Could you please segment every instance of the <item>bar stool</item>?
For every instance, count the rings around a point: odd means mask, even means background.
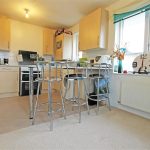
[[[95,70],[91,66],[95,65],[93,64],[88,64],[88,65],[89,70],[88,68],[90,75],[89,73],[88,79],[91,85],[92,84],[94,83],[94,92],[91,94],[89,94],[89,90],[88,90],[86,85],[86,93],[87,97],[89,100],[97,102],[97,113],[98,115],[99,107],[99,102],[103,101],[107,101],[109,110],[111,110],[109,96],[109,75],[110,65],[108,64],[96,64],[96,66],[94,68],[97,68],[98,72],[98,73],[92,71]]]
[[[59,62],[55,62],[47,63],[43,61],[44,62],[38,62],[36,63],[38,72],[40,72],[36,80],[37,83],[38,81],[38,87],[36,96],[35,107],[34,105],[33,119],[32,124],[36,123],[35,122],[36,112],[38,111],[38,107],[41,105],[46,104],[44,103],[39,104],[39,94],[40,88],[42,83],[45,82],[48,84],[48,114],[50,122],[50,131],[54,130],[53,129],[53,107],[52,90],[52,84],[57,82],[59,85],[59,90],[61,98],[61,102],[62,108],[57,110],[61,111],[60,110],[63,112],[65,118],[65,116],[64,101],[63,101],[61,85],[62,85],[62,69],[63,63]],[[48,67],[48,75],[49,76],[45,77],[45,71]],[[56,74],[54,75],[52,75],[52,70],[55,70],[56,72]]]
[[[66,106],[67,102],[71,102],[72,103],[72,107],[78,107],[79,119],[79,124],[81,121],[81,106],[82,106],[86,105],[88,110],[89,113],[89,107],[88,102],[86,98],[84,99],[80,98],[82,89],[81,88],[83,84],[85,87],[85,79],[87,78],[86,73],[86,67],[81,69],[78,67],[77,66],[77,62],[67,62],[66,65],[67,74],[64,77],[64,103]],[[67,98],[67,93],[69,89],[69,87],[70,89],[72,85],[73,87],[73,91],[70,93],[72,93],[72,97],[71,98]],[[74,69],[74,73],[71,72],[70,70],[71,70]],[[76,87],[75,89],[76,84],[77,82],[77,88]],[[77,91],[75,90],[77,89]],[[77,94],[75,93],[77,92]]]

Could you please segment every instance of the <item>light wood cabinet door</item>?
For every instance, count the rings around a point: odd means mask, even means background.
[[[54,53],[54,30],[46,28],[45,28],[43,32],[43,54],[53,55]]]
[[[63,59],[63,54],[64,40],[64,34],[60,34],[62,35],[58,35],[56,38],[56,44],[55,57],[56,60],[60,60]]]
[[[72,41],[72,35],[64,33],[62,34],[57,36],[56,39],[56,43],[55,58],[56,60],[67,59],[71,59],[72,57],[72,48],[73,50]]]
[[[58,60],[62,60],[63,58],[63,54],[62,49],[58,49],[57,51],[56,49],[55,55],[55,59]]]
[[[0,92],[1,94],[8,93],[18,93],[19,91],[19,80],[18,78],[19,74],[19,70],[15,69],[15,70],[10,69],[12,68],[1,68],[0,73],[0,84],[1,82],[0,86],[1,84],[0,88]]]
[[[58,68],[57,73],[56,72],[56,69],[52,69],[51,72],[51,77],[56,77],[56,74],[57,74],[58,77],[60,77],[60,71]],[[56,82],[53,82],[52,87],[53,89],[58,91],[60,89],[60,85]],[[45,90],[43,91],[48,92],[48,82],[43,82],[42,85],[42,90]],[[45,70],[44,75],[46,80],[46,77],[48,80],[49,72],[48,70],[49,69]]]
[[[3,16],[0,16],[0,49],[3,50],[9,50],[10,48],[10,20],[7,18]]]
[[[107,32],[108,20],[108,16],[104,14],[107,14],[107,11],[103,9],[99,8],[93,12],[82,19],[79,24],[79,49],[82,50],[86,50],[100,48],[106,48],[106,42]]]

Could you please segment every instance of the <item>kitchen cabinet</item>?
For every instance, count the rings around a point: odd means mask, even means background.
[[[55,58],[56,60],[67,59],[71,59],[72,57],[72,48],[73,50],[72,43],[72,35],[64,33],[63,34],[56,36],[56,45],[55,54]]]
[[[73,81],[69,81],[69,88],[67,89],[66,98],[72,98],[73,96],[73,91],[75,87],[75,93],[76,97],[78,94],[78,89],[77,80],[75,81],[75,85],[73,88]],[[64,77],[68,74],[68,70],[67,69],[63,69],[62,72],[62,76],[63,80],[64,81],[60,82],[61,84],[63,96],[65,94],[64,79]],[[54,91],[55,92],[59,92],[60,88],[60,84],[57,82],[54,82],[52,85],[52,87]],[[42,91],[43,93],[47,93],[48,91],[48,86],[47,82],[43,82],[42,85]],[[85,92],[83,82],[82,82],[80,90],[81,90],[80,93],[81,98],[84,99],[85,97]],[[69,69],[69,74],[73,74],[75,73],[75,69]],[[55,76],[56,76],[56,69],[52,69],[52,74],[50,75]],[[47,69],[44,74],[46,78],[47,76],[48,78],[48,69]],[[57,70],[57,74],[59,78],[60,72],[60,70]],[[57,94],[60,95],[60,93]]]
[[[48,90],[48,83],[47,82],[43,82],[42,85],[42,90],[45,94],[45,91],[47,94]],[[59,85],[57,82],[53,82],[52,87],[54,90],[58,91],[60,86]],[[44,73],[45,78],[48,78],[49,74],[48,69],[47,67]],[[51,72],[52,70],[51,75],[53,77],[57,76],[56,75],[56,69],[52,69]],[[57,74],[59,77],[60,73],[60,70],[57,70]]]
[[[51,29],[45,28],[43,31],[43,54],[46,55],[53,55],[54,53],[54,35],[55,31]]]
[[[1,82],[0,86],[1,84],[0,89],[0,97],[6,97],[17,96],[19,92],[19,68],[17,67],[0,67],[0,84]]]
[[[0,17],[0,50],[9,50],[10,48],[10,21],[7,17],[1,16]]]
[[[105,49],[107,48],[107,39],[108,21],[108,13],[105,9],[99,8],[98,9],[86,16],[80,21],[79,26],[79,50],[85,50],[96,49],[100,48]]]

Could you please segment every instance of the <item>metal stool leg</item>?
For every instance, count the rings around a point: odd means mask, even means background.
[[[97,93],[98,97],[97,95],[97,109],[96,113],[98,116],[99,110],[99,77],[97,81],[98,82]]]
[[[79,111],[78,109],[79,113],[79,123],[81,123],[81,110],[80,97],[80,90],[81,84],[80,80],[77,80],[78,88],[78,98],[77,96],[78,105]]]
[[[109,84],[108,86],[109,82],[108,81],[107,86],[107,91],[108,95],[107,93],[108,101],[108,107],[111,112],[111,108],[109,96]]]
[[[51,83],[52,82],[48,81],[48,112],[50,123],[50,131],[54,130],[53,129],[53,115],[52,102],[52,96]]]
[[[65,111],[65,103],[66,99],[67,91],[69,85],[69,81],[66,81],[65,90],[64,96],[63,97],[64,109]],[[64,117],[66,120],[66,110],[65,113],[65,117]]]
[[[88,99],[86,95],[87,95],[86,85],[85,84],[85,80],[83,80],[84,88],[85,94],[86,106],[87,104],[88,116],[90,113],[89,104],[88,103]]]
[[[62,94],[62,90],[61,83],[59,83],[60,85],[59,89],[62,103],[62,108],[64,119],[66,119],[65,104],[65,102]]]
[[[111,110],[110,101],[109,96],[108,94],[108,105],[110,112]]]
[[[34,108],[33,113],[32,125],[34,125],[35,121],[36,114],[38,105],[39,95],[40,90],[41,82],[38,82],[37,94],[36,95],[36,100]]]
[[[107,99],[109,111],[111,111],[111,108],[109,95],[110,91],[109,90],[109,80],[108,76],[109,72],[107,69],[106,72],[107,78],[106,76],[107,84],[107,98],[109,99]]]
[[[97,101],[97,108],[96,113],[98,116],[99,110],[99,101]]]
[[[73,80],[73,101],[76,101],[75,88],[75,80]],[[72,111],[74,111],[74,107],[72,105]]]

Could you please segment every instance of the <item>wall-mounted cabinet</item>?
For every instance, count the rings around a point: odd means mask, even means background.
[[[99,8],[90,14],[86,16],[80,21],[79,26],[79,49],[82,50],[96,49],[99,48],[106,49],[107,47],[107,39],[108,21],[108,13],[105,9]]]
[[[56,60],[67,59],[71,59],[72,57],[72,35],[64,33],[63,34],[56,36],[56,44],[55,48],[56,46],[55,53],[55,58]]]
[[[0,50],[9,50],[10,48],[10,21],[7,17],[1,16],[0,17]]]
[[[53,55],[54,53],[54,33],[55,31],[51,29],[45,28],[43,31],[43,54],[48,55]]]

